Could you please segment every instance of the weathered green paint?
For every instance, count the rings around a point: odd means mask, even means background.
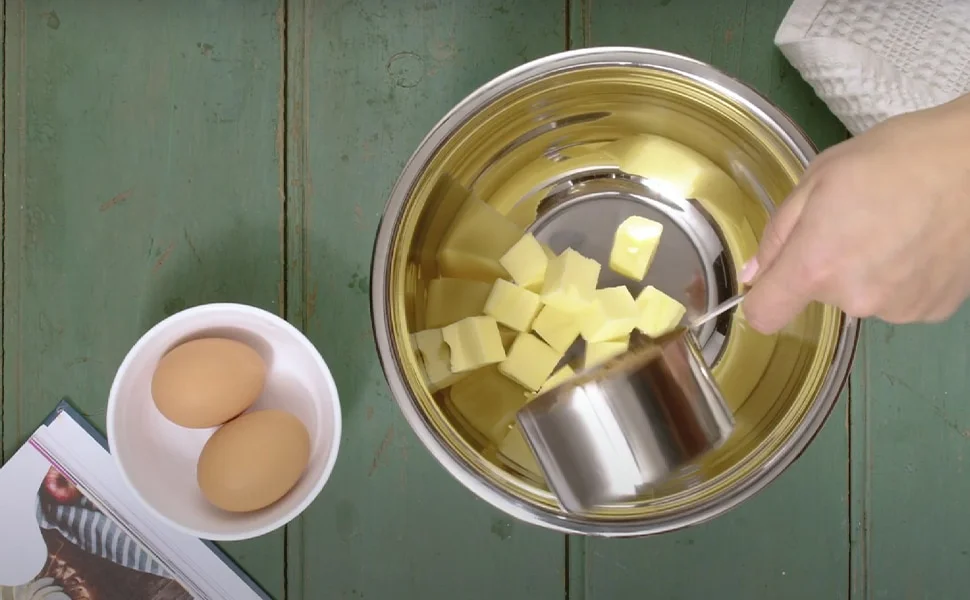
[[[749,502],[710,523],[664,536],[628,541],[594,540],[573,544],[574,552],[585,552],[583,580],[571,579],[582,586],[570,596],[592,600],[621,600],[648,597],[691,600],[699,598],[831,599],[847,597],[849,568],[846,403],[843,398],[815,442],[783,476]],[[698,3],[658,0],[631,3],[624,0],[594,0],[590,9],[589,42],[596,45],[642,45],[675,52],[708,61],[760,90],[787,111],[821,147],[844,139],[846,132],[773,46],[772,37],[789,3],[784,0],[759,0],[707,3],[699,12]]]
[[[970,350],[970,307],[966,307],[945,325],[896,327],[870,323],[865,334],[865,355],[858,366],[853,400],[859,404],[853,415],[853,448],[861,448],[852,465],[853,481],[865,500],[858,507],[860,520],[855,549],[859,556],[855,589],[859,598],[885,599],[904,598],[916,600],[963,597],[970,584],[970,523],[966,518],[966,499],[970,493],[970,408],[968,401]]]
[[[320,499],[285,531],[227,548],[278,598],[458,598],[685,599],[950,598],[970,585],[970,527],[963,518],[963,500],[970,492],[962,472],[970,422],[966,393],[970,310],[934,328],[867,324],[851,388],[816,441],[793,467],[755,499],[714,522],[662,537],[621,541],[563,537],[518,523],[485,505],[450,478],[415,440],[389,396],[372,346],[367,297],[370,250],[383,202],[405,159],[436,120],[473,88],[523,61],[570,47],[623,44],[657,47],[710,61],[751,84],[781,105],[823,148],[845,138],[845,132],[771,43],[789,0],[725,0],[699,5],[682,0],[573,0],[565,2],[374,0],[334,3],[301,0],[101,2],[99,11],[64,0],[5,0],[3,42],[3,355],[0,433],[7,458],[63,395],[69,397],[101,428],[110,377],[133,341],[158,319],[189,305],[217,300],[245,302],[279,312],[306,330],[333,367],[344,401],[345,433],[338,467]]]
[[[245,302],[277,311],[281,277],[279,173],[275,138],[279,121],[277,104],[281,70],[275,0],[244,1],[100,2],[100,11],[77,1],[6,1],[6,59],[4,177],[4,446],[8,456],[63,396],[67,396],[101,428],[112,375],[133,342],[156,321],[184,307],[216,300]],[[283,533],[228,548],[273,594],[283,592]]]
[[[500,597],[562,599],[564,537],[513,521],[474,497],[441,468],[411,433],[387,389],[373,346],[368,297],[371,251],[379,217],[391,187],[410,154],[438,119],[478,85],[523,62],[565,48],[563,4],[493,0],[473,2],[375,1],[323,4],[291,1],[288,23],[287,203],[289,250],[287,298],[290,316],[305,328],[332,368],[343,398],[344,428],[340,457],[330,483],[297,527],[291,527],[290,549],[303,557],[299,564],[290,559],[288,583],[292,598],[437,598],[490,599]]]

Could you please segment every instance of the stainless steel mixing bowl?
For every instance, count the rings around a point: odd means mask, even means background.
[[[640,500],[605,506],[590,514],[574,515],[563,512],[545,484],[513,419],[529,396],[489,367],[441,389],[430,389],[410,337],[437,317],[428,312],[429,283],[438,276],[488,279],[483,271],[465,273],[439,252],[456,219],[470,204],[534,234],[558,253],[569,246],[606,264],[615,224],[631,213],[663,220],[666,232],[645,282],[673,295],[688,307],[688,316],[701,313],[737,293],[739,267],[755,253],[767,216],[791,191],[816,149],[788,117],[752,89],[704,63],[668,53],[634,48],[595,48],[557,54],[526,64],[480,87],[443,118],[415,151],[390,195],[375,245],[372,269],[372,312],[379,355],[394,398],[420,440],[447,471],[481,498],[516,518],[562,532],[607,536],[645,535],[683,527],[718,516],[761,490],[797,458],[825,422],[846,380],[858,335],[858,323],[829,305],[810,305],[782,335],[764,336],[747,326],[741,308],[726,314],[697,333],[700,345],[736,422],[729,442]],[[624,282],[604,267],[599,285],[618,285]]]

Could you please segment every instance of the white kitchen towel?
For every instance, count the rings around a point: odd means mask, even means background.
[[[852,134],[857,134],[890,117],[938,105],[970,92],[970,0],[794,0],[775,37],[775,44]]]

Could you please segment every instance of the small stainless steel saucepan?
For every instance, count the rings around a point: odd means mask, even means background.
[[[550,488],[564,510],[580,514],[604,506],[634,500],[694,461],[722,445],[734,430],[734,419],[704,360],[692,330],[738,304],[743,298],[743,292],[677,330],[655,339],[634,332],[628,351],[584,372],[536,397],[518,412],[517,421],[538,462]]]

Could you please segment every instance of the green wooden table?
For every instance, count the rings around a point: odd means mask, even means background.
[[[387,192],[413,148],[445,111],[478,85],[524,61],[567,48],[620,44],[651,46],[706,59],[757,87],[786,109],[822,147],[846,138],[846,132],[771,44],[788,0],[340,0],[4,1],[3,183],[2,452],[8,458],[63,395],[71,398],[100,427],[114,370],[137,337],[162,317],[197,303],[225,300],[249,303],[278,312],[305,330],[331,363],[344,400],[344,440],[336,471],[317,503],[284,531],[226,548],[276,597],[291,599],[596,599],[940,599],[965,597],[970,578],[970,471],[963,473],[964,455],[970,447],[969,311],[938,327],[866,325],[850,388],[822,433],[797,464],[754,500],[712,523],[661,537],[626,541],[568,538],[513,521],[472,496],[437,465],[409,431],[386,388],[372,344],[367,295],[371,244]]]

